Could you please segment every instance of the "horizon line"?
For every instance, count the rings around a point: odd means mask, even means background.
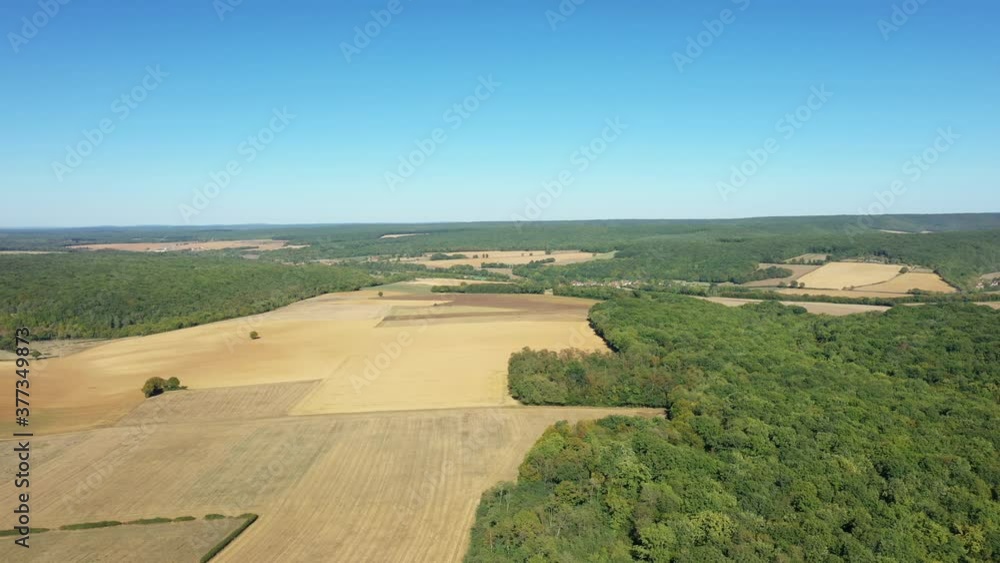
[[[838,214],[770,215],[733,217],[641,218],[602,218],[558,219],[534,221],[486,220],[370,221],[336,222],[271,223],[265,222],[200,224],[99,224],[92,225],[0,227],[0,231],[59,230],[88,229],[136,229],[143,228],[198,229],[228,227],[309,227],[332,226],[362,226],[445,225],[495,224],[526,225],[561,223],[628,222],[674,222],[735,221],[759,219],[830,218],[857,218],[866,217],[873,218],[917,216],[1000,215],[1000,211],[972,212],[925,212],[869,214]]]

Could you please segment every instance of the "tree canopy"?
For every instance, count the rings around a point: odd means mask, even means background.
[[[540,404],[641,405],[664,407],[665,419],[618,417],[550,428],[524,459],[517,484],[504,484],[485,494],[478,513],[467,561],[829,561],[992,561],[1000,556],[1000,313],[984,307],[952,304],[894,308],[886,313],[832,317],[808,315],[800,308],[764,303],[734,309],[679,296],[618,298],[594,307],[591,317],[595,327],[617,351],[610,353],[523,351],[510,358],[510,391],[524,402]]]

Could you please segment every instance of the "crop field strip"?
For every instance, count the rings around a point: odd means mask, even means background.
[[[260,520],[221,554],[219,561],[315,560],[336,553],[339,560],[407,560],[408,554],[424,554],[422,561],[456,561],[461,558],[479,495],[500,480],[512,478],[525,452],[549,425],[557,421],[599,417],[616,412],[657,416],[658,409],[629,409],[516,407],[495,409],[458,409],[196,422],[170,422],[144,430],[122,426],[37,439],[39,451],[50,461],[38,469],[37,481],[47,483],[47,495],[33,506],[36,520],[52,527],[71,523],[148,518],[158,514],[260,513]],[[15,491],[8,482],[0,486],[0,502],[11,502]],[[240,393],[240,388],[221,389],[221,393]]]
[[[82,563],[132,561],[140,560],[144,563],[175,563],[183,561],[195,562],[227,535],[241,525],[244,519],[234,518],[207,520],[199,518],[195,520],[144,525],[137,524],[67,531],[53,530],[40,535],[32,535],[29,560],[33,563]],[[13,562],[21,560],[23,548],[15,547],[11,541],[0,542],[0,560]]]

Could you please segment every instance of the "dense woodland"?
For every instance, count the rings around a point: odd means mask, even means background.
[[[18,326],[28,327],[35,339],[131,336],[158,332],[262,312],[326,292],[352,290],[376,283],[374,278],[358,270],[325,266],[290,266],[219,257],[184,254],[147,254],[114,252],[77,252],[64,254],[24,255],[0,255],[0,335],[5,346],[13,343],[7,336]]]
[[[261,262],[306,263],[316,260],[379,257],[379,271],[417,271],[413,264],[394,263],[390,260],[431,254],[441,257],[463,251],[492,250],[580,250],[597,253],[618,251],[614,258],[561,267],[519,266],[514,273],[550,286],[573,281],[607,282],[626,279],[653,282],[672,280],[745,283],[770,274],[757,268],[759,263],[779,262],[806,253],[827,253],[834,259],[861,258],[931,267],[957,287],[970,289],[977,275],[1000,271],[1000,214],[795,217],[724,220],[627,220],[509,223],[402,224],[273,226],[96,228],[0,231],[0,250],[64,250],[66,246],[80,244],[164,241],[278,239],[307,247],[259,253]],[[238,249],[207,253],[234,257],[244,253]],[[416,235],[384,239],[384,235],[407,233]],[[473,274],[471,266],[450,274]],[[884,229],[912,234],[886,233]]]
[[[641,405],[664,407],[666,419],[618,417],[570,426],[563,423],[547,431],[523,461],[517,484],[504,483],[483,496],[467,561],[887,561],[996,561],[1000,550],[1000,313],[981,306],[951,304],[895,308],[886,313],[832,317],[808,315],[801,308],[765,303],[735,309],[676,295],[617,297],[592,309],[592,324],[616,351],[612,353],[522,351],[510,359],[510,390],[522,402],[534,404]]]

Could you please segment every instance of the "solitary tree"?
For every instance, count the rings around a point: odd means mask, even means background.
[[[259,333],[256,331],[251,331],[249,335],[250,339],[253,340],[259,339],[260,337]]]

